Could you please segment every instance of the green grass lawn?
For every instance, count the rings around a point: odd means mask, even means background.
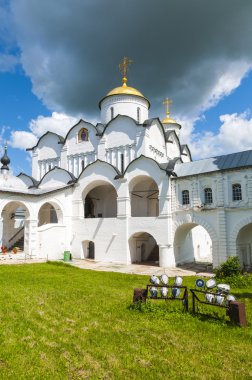
[[[252,326],[242,328],[230,325],[222,312],[222,318],[218,319],[194,316],[190,313],[185,313],[177,302],[149,301],[143,311],[130,309],[134,287],[145,287],[149,280],[148,276],[142,276],[90,271],[62,265],[42,264],[0,266],[0,277],[1,281],[0,302],[0,379],[162,379],[167,378],[174,379],[252,379]],[[236,295],[241,294],[241,298],[246,304],[247,320],[252,321],[252,289],[232,289],[232,293]],[[184,278],[184,284],[190,287],[194,286],[195,277]]]

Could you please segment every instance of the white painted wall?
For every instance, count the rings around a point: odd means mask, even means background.
[[[46,225],[38,227],[38,240],[39,250],[38,257],[50,260],[56,260],[63,259],[64,255],[64,250],[67,250],[66,237],[66,227],[62,225],[56,224],[46,224]]]
[[[101,104],[101,122],[106,125],[111,119],[111,107],[115,108],[114,109],[114,118],[118,115],[126,115],[132,118],[137,121],[137,108],[140,108],[140,123],[142,123],[148,119],[148,101],[143,98],[127,95],[115,95],[104,98]]]

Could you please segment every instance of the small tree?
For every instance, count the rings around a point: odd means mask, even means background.
[[[238,276],[242,274],[242,267],[240,263],[239,257],[235,256],[231,256],[225,261],[227,262],[221,263],[219,267],[215,269],[215,273],[217,278],[233,277]]]

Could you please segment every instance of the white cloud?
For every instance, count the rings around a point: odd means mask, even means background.
[[[252,118],[250,112],[243,112],[245,113],[237,114],[238,113],[221,115],[220,120],[222,123],[217,134],[208,131],[202,134],[191,134],[190,138],[191,140],[189,145],[194,158],[200,158],[225,154],[233,152],[252,149]]]
[[[81,112],[96,117],[97,113],[97,103],[110,89],[119,85],[120,77],[117,66],[126,51],[135,63],[129,75],[129,84],[138,88],[151,100],[153,116],[161,115],[161,100],[168,95],[174,100],[174,113],[181,116],[194,117],[213,105],[237,87],[252,63],[252,51],[251,46],[252,25],[251,21],[252,1],[243,1],[243,6],[236,0],[223,0],[219,2],[204,0],[162,0],[155,2],[148,0],[121,2],[117,0],[97,1],[86,1],[76,0],[70,4],[68,0],[61,0],[61,6],[50,0],[32,2],[28,0],[12,0],[11,7],[17,39],[21,52],[21,59],[24,70],[31,80],[34,93],[52,110],[73,114]],[[127,19],[131,19],[131,27],[127,29],[121,21],[121,13]],[[167,42],[167,36],[173,36],[176,29],[176,36]],[[167,14],[172,15],[167,23]],[[95,29],[93,20],[97,20]],[[113,8],[113,12],[106,11]]]
[[[216,59],[214,61],[210,59],[209,61],[201,63],[201,65],[193,68],[182,77],[177,79],[175,89],[173,92],[173,101],[174,105],[172,106],[173,116],[176,119],[189,120],[195,122],[198,118],[202,116],[205,111],[217,105],[220,100],[229,95],[240,86],[242,81],[250,71],[252,68],[252,60],[242,59],[231,61],[230,60]]]
[[[37,141],[37,138],[33,133],[25,131],[12,131],[11,134],[10,138],[9,145],[14,148],[18,148],[24,150],[35,145]]]
[[[62,136],[65,136],[68,131],[79,119],[75,117],[70,116],[63,113],[53,112],[51,116],[39,116],[35,119],[32,119],[29,125],[29,128],[34,135],[38,137],[42,136],[42,135],[48,131],[50,131],[58,134]]]
[[[51,116],[39,116],[35,119],[32,119],[29,124],[29,131],[13,131],[12,130],[9,145],[14,148],[18,148],[24,150],[33,147],[37,142],[38,138],[48,131],[56,133],[64,137],[68,131],[79,119],[62,113],[53,112]]]
[[[230,93],[240,86],[242,80],[246,75],[252,68],[252,64],[245,61],[239,60],[240,61],[232,62],[228,63],[224,70],[213,86],[210,90],[208,95],[205,101],[201,106],[203,111],[207,110],[207,109],[216,105],[220,99],[226,96],[230,95]]]

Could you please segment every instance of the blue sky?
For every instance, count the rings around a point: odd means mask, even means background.
[[[1,142],[1,153],[3,150],[4,143],[10,141],[11,131],[24,130],[28,130],[30,120],[35,118],[39,115],[47,115],[51,114],[48,110],[38,98],[32,92],[31,80],[24,73],[21,69],[17,69],[15,72],[9,73],[0,73],[0,102],[1,106],[0,111],[0,117],[2,129]],[[8,144],[8,153],[11,160],[11,166],[14,173],[18,174],[22,171],[29,173],[31,172],[29,154],[22,149],[12,148],[10,144]]]
[[[170,115],[182,124],[181,141],[189,145],[194,159],[223,154],[252,148],[252,70],[252,2],[245,0],[224,0],[217,2],[202,0],[181,1],[163,0],[156,2],[149,0],[128,1],[112,0],[103,1],[73,0],[70,5],[68,0],[49,1],[9,0],[0,0],[0,140],[1,150],[7,140],[12,171],[17,175],[21,170],[31,174],[30,155],[25,149],[34,145],[39,137],[49,129],[64,136],[69,128],[81,117],[95,123],[99,121],[98,101],[110,90],[120,84],[120,76],[117,66],[122,57],[126,55],[133,59],[134,63],[129,74],[129,85],[138,88],[151,101],[150,117],[164,117],[163,99],[167,96],[173,99]],[[121,16],[127,21],[126,28]]]

